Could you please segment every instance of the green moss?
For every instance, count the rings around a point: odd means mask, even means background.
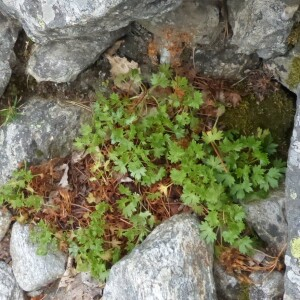
[[[288,45],[295,46],[300,40],[300,22],[296,23],[295,23],[288,37],[288,41],[287,39]]]
[[[279,150],[284,157],[288,150],[290,135],[293,125],[295,111],[294,104],[294,100],[291,95],[287,93],[283,90],[279,90],[266,97],[263,101],[259,101],[254,94],[249,94],[242,98],[240,105],[235,108],[228,108],[220,120],[227,129],[235,129],[245,135],[255,134],[257,132],[257,128],[269,129],[276,143],[279,144]]]
[[[292,239],[291,244],[291,253],[295,258],[300,259],[300,237]]]
[[[248,284],[242,284],[241,292],[239,296],[239,299],[242,300],[248,300],[250,299],[249,292],[250,285]]]
[[[44,152],[38,149],[37,149],[35,154],[36,154],[37,157],[40,158],[44,156]]]
[[[287,81],[286,81],[290,88],[296,88],[300,83],[300,57],[296,56],[298,57],[294,57],[291,63],[290,70],[289,72]]]

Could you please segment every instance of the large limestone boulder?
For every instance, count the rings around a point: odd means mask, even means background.
[[[141,245],[137,247],[128,255],[112,267],[109,278],[104,289],[103,300],[136,300],[140,299],[183,300],[216,299],[213,275],[212,273],[213,263],[213,250],[211,245],[208,245],[199,238],[199,223],[195,217],[187,214],[183,214],[174,216],[156,228],[146,239]]]
[[[0,9],[20,22],[27,34],[33,41],[37,43],[33,55],[29,60],[27,72],[34,77],[38,81],[69,82],[75,79],[79,73],[95,62],[101,54],[119,38],[126,33],[126,27],[131,22],[138,19],[149,19],[155,16],[158,16],[175,8],[180,4],[182,0],[151,1],[147,0],[101,0],[89,1],[67,0],[39,0],[35,1],[27,0],[2,0],[0,3]]]
[[[54,100],[49,100],[37,98],[32,98],[22,107],[22,111],[18,114],[15,120],[8,124],[0,128],[0,151],[1,155],[0,164],[0,185],[5,183],[14,170],[17,169],[19,163],[25,161],[34,163],[38,163],[55,157],[62,157],[70,153],[74,139],[78,134],[81,123],[87,116],[85,110],[74,105],[66,105]]]
[[[181,0],[167,0],[163,1],[141,0],[96,0],[92,1],[66,0],[38,0],[34,1],[30,0],[1,0],[0,5],[1,9],[20,21],[29,37],[36,42],[41,43],[57,40],[67,40],[81,38],[91,38],[95,39],[105,32],[112,32],[127,26],[132,21],[138,19],[149,19],[155,16],[160,15],[177,7],[181,2]]]

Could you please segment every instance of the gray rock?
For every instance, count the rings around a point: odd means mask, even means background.
[[[165,46],[168,47],[168,43],[172,42],[171,38],[180,38],[180,34],[187,36],[191,39],[188,41],[192,44],[209,44],[213,42],[220,32],[219,27],[220,27],[219,20],[219,9],[212,1],[212,4],[208,3],[202,3],[201,1],[187,0],[183,0],[183,3],[176,9],[161,16],[155,17],[141,22],[145,28],[154,34],[156,38],[161,38],[165,45],[162,44],[161,47]]]
[[[36,254],[37,246],[32,244],[30,240],[30,229],[28,225],[22,225],[18,223],[13,224],[10,247],[10,251],[12,259],[12,266],[15,277],[20,287],[26,291],[32,291],[37,290],[61,277],[65,273],[66,255],[59,251],[49,253],[43,257]]]
[[[128,255],[112,267],[109,278],[104,289],[103,300],[141,300],[139,299],[183,300],[216,299],[213,275],[212,273],[213,261],[213,249],[199,238],[199,223],[195,217],[187,214],[183,214],[174,216],[156,228],[146,239],[141,245],[137,247]]]
[[[14,170],[17,168],[19,162],[26,161],[36,164],[51,158],[64,156],[70,153],[74,139],[78,134],[81,122],[87,117],[86,111],[78,106],[64,104],[57,101],[35,98],[28,100],[23,107],[21,112],[14,121],[0,128],[0,151],[1,155],[0,166],[0,185],[5,183]]]
[[[224,22],[220,17],[221,11],[221,1],[201,1],[185,0],[178,8],[159,17],[141,22],[144,27],[154,34],[154,42],[160,55],[160,62],[176,63],[176,57],[171,57],[176,55],[176,49],[182,50],[179,47],[189,47],[194,49],[189,58],[189,63],[193,62],[193,65],[197,71],[206,76],[233,79],[240,79],[244,76],[243,72],[248,69],[254,66],[258,63],[258,57],[254,55],[251,56],[243,53],[236,53],[237,46],[228,45],[225,41]]]
[[[51,81],[60,83],[63,82],[69,82],[75,80],[79,73],[97,60],[102,53],[120,37],[126,33],[126,28],[115,32],[102,34],[100,38],[94,40],[88,39],[84,39],[68,40],[63,42],[59,41],[49,42],[45,44],[37,45],[29,60],[27,67],[27,73],[33,76],[38,82],[45,81]]]
[[[286,176],[286,213],[288,225],[288,245],[285,257],[286,272],[285,273],[285,289],[284,300],[300,300],[300,212],[300,187],[299,183],[300,173],[300,88],[297,94],[297,106],[293,132],[290,145]]]
[[[14,45],[18,35],[19,27],[16,23],[9,19],[0,12],[0,69],[0,96],[2,95],[10,79],[12,71],[11,72],[11,67],[15,62],[15,56],[13,50]]]
[[[300,68],[300,43],[298,43],[288,54],[284,56],[280,56],[269,60],[264,63],[265,68],[266,68],[271,71],[274,77],[282,84],[290,90],[296,93],[297,91],[297,85],[298,87],[300,83],[300,79],[298,83],[293,80],[290,83],[290,79],[289,76],[291,72],[294,60],[296,60],[298,65],[299,65],[296,69],[296,73]],[[294,77],[299,78],[298,74]]]
[[[263,272],[259,271],[261,272],[256,272],[252,273],[249,277],[254,284],[249,287],[249,300],[281,300],[283,296],[284,290],[284,281],[283,274],[277,271],[269,272]],[[295,300],[298,298],[294,298]]]
[[[49,0],[38,0],[34,1],[30,0],[1,0],[0,5],[0,9],[14,17],[20,21],[28,36],[34,41],[40,43],[44,43],[57,40],[67,40],[81,38],[94,38],[95,40],[105,32],[111,32],[127,26],[133,20],[151,19],[152,17],[161,15],[177,7],[183,0],[166,0],[162,1],[142,0],[96,0],[92,1],[82,0],[61,0],[57,1]]]
[[[201,47],[196,49],[193,60],[194,60],[196,70],[202,74],[206,76],[219,78],[223,78],[235,80],[241,79],[245,76],[244,71],[251,69],[258,65],[259,59],[257,55],[249,55],[240,53],[236,53],[235,47],[230,46],[226,45],[221,46],[218,44],[213,47],[205,48],[207,47]]]
[[[255,201],[244,205],[245,210],[246,214],[246,220],[250,225],[256,232],[261,239],[267,243],[270,248],[275,250],[278,254],[286,246],[288,230],[284,212],[285,206],[285,194],[284,190],[279,190],[273,192],[267,199]]]
[[[0,208],[0,242],[3,239],[10,225],[11,221],[11,215],[9,211],[5,211]]]
[[[286,40],[293,25],[293,16],[300,2],[295,1],[291,2],[286,0],[282,1],[274,0],[267,0],[263,1],[259,0],[246,1],[236,0],[227,0],[229,11],[229,19],[233,34],[231,41],[232,44],[238,46],[238,52],[246,54],[257,53],[261,58],[266,59],[273,57],[273,56],[285,54],[287,50]]]
[[[108,47],[125,32],[125,27],[131,22],[138,19],[147,19],[158,16],[175,8],[180,4],[182,0],[167,0],[163,1],[137,0],[100,0],[94,1],[80,0],[62,0],[58,1],[46,0],[48,1],[40,0],[35,1],[27,0],[2,0],[0,3],[0,9],[18,20],[23,26],[27,34],[34,42],[38,43],[33,56],[29,62],[28,69],[28,73],[35,77],[37,81],[43,81],[50,80],[56,82],[67,82],[75,79],[79,72],[83,71],[86,67],[95,62],[100,55]]]
[[[5,263],[1,261],[0,262],[0,300],[21,300],[25,299],[23,291],[21,290],[16,281],[12,270],[10,266]]]
[[[227,273],[221,265],[216,261],[214,263],[214,276],[216,288],[218,299],[227,300],[238,300],[242,299],[245,294],[245,292],[248,294],[247,290],[245,291],[245,287],[233,276]]]

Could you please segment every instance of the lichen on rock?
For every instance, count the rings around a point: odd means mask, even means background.
[[[291,240],[291,253],[295,258],[300,259],[300,237],[296,238],[295,238]]]
[[[299,56],[295,56],[292,60],[291,62],[290,69],[287,80],[287,85],[288,83],[289,87],[293,89],[297,87],[300,83],[300,58]]]
[[[298,23],[295,23],[288,37],[287,41],[289,45],[294,46],[300,41],[300,22],[296,22]]]

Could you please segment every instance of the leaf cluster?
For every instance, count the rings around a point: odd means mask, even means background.
[[[178,76],[173,77],[170,69],[166,66],[161,66],[160,71],[151,77],[151,87],[135,97],[129,98],[125,97],[121,98],[116,94],[112,94],[108,99],[101,96],[95,106],[92,125],[83,125],[81,132],[82,136],[76,140],[76,147],[102,157],[98,173],[100,180],[105,172],[103,165],[109,166],[108,170],[125,176],[129,175],[139,186],[150,186],[169,176],[173,184],[182,187],[181,201],[197,213],[205,217],[200,227],[201,235],[207,242],[214,242],[218,235],[226,242],[245,253],[252,247],[250,237],[243,237],[245,212],[239,203],[247,198],[265,196],[270,188],[275,188],[284,173],[284,164],[280,161],[272,160],[277,148],[267,130],[259,130],[255,136],[240,136],[235,132],[223,132],[214,127],[204,132],[199,112],[203,103],[202,95],[192,87],[186,78]],[[138,195],[118,199],[118,205],[125,217],[132,218],[135,214]]]
[[[124,254],[124,250],[129,251],[146,237],[155,224],[155,218],[144,201],[152,201],[163,195],[167,195],[168,186],[177,186],[181,192],[181,201],[201,217],[200,234],[207,242],[214,242],[218,238],[245,253],[251,249],[252,244],[251,239],[243,234],[245,229],[245,213],[240,203],[248,198],[265,196],[271,188],[276,188],[284,173],[284,164],[278,160],[274,160],[277,146],[273,142],[268,130],[259,130],[255,136],[241,136],[236,132],[223,132],[215,126],[208,130],[201,118],[202,94],[195,90],[185,77],[175,76],[167,65],[162,65],[158,73],[152,75],[149,88],[144,85],[138,72],[132,71],[127,77],[123,76],[120,80],[133,82],[140,85],[140,94],[133,96],[112,93],[107,97],[100,94],[93,108],[93,115],[89,124],[84,124],[75,143],[76,148],[90,154],[93,160],[91,181],[106,182],[120,178],[129,178],[132,184],[118,182],[118,199],[113,199],[114,204],[101,198],[87,218],[89,226],[75,229],[68,235],[69,252],[76,258],[77,265],[80,270],[90,270],[94,276],[104,279],[111,264],[115,262]],[[19,170],[0,194],[0,204],[7,202],[13,207],[20,207],[30,205],[39,210],[40,204],[31,201],[36,195],[27,187],[31,179],[30,174]],[[43,235],[39,240],[46,245],[53,242],[53,232],[42,223],[40,231]],[[108,222],[109,213],[121,220],[113,226]],[[161,190],[151,193],[151,187],[161,184]],[[94,197],[85,200],[89,203],[94,201]],[[171,182],[167,187],[162,182]]]
[[[38,211],[41,207],[43,202],[43,198],[35,194],[34,190],[30,187],[30,183],[33,178],[31,171],[25,168],[17,170],[13,173],[11,178],[6,184],[1,187],[0,192],[0,206],[4,204],[8,204],[11,208],[16,209],[25,207],[26,208],[32,208]]]
[[[36,226],[31,230],[30,235],[30,239],[33,243],[37,244],[37,254],[40,255],[45,255],[49,252],[57,250],[58,246],[58,240],[55,235],[55,229],[51,228],[49,224],[47,224],[44,220],[40,220]]]

